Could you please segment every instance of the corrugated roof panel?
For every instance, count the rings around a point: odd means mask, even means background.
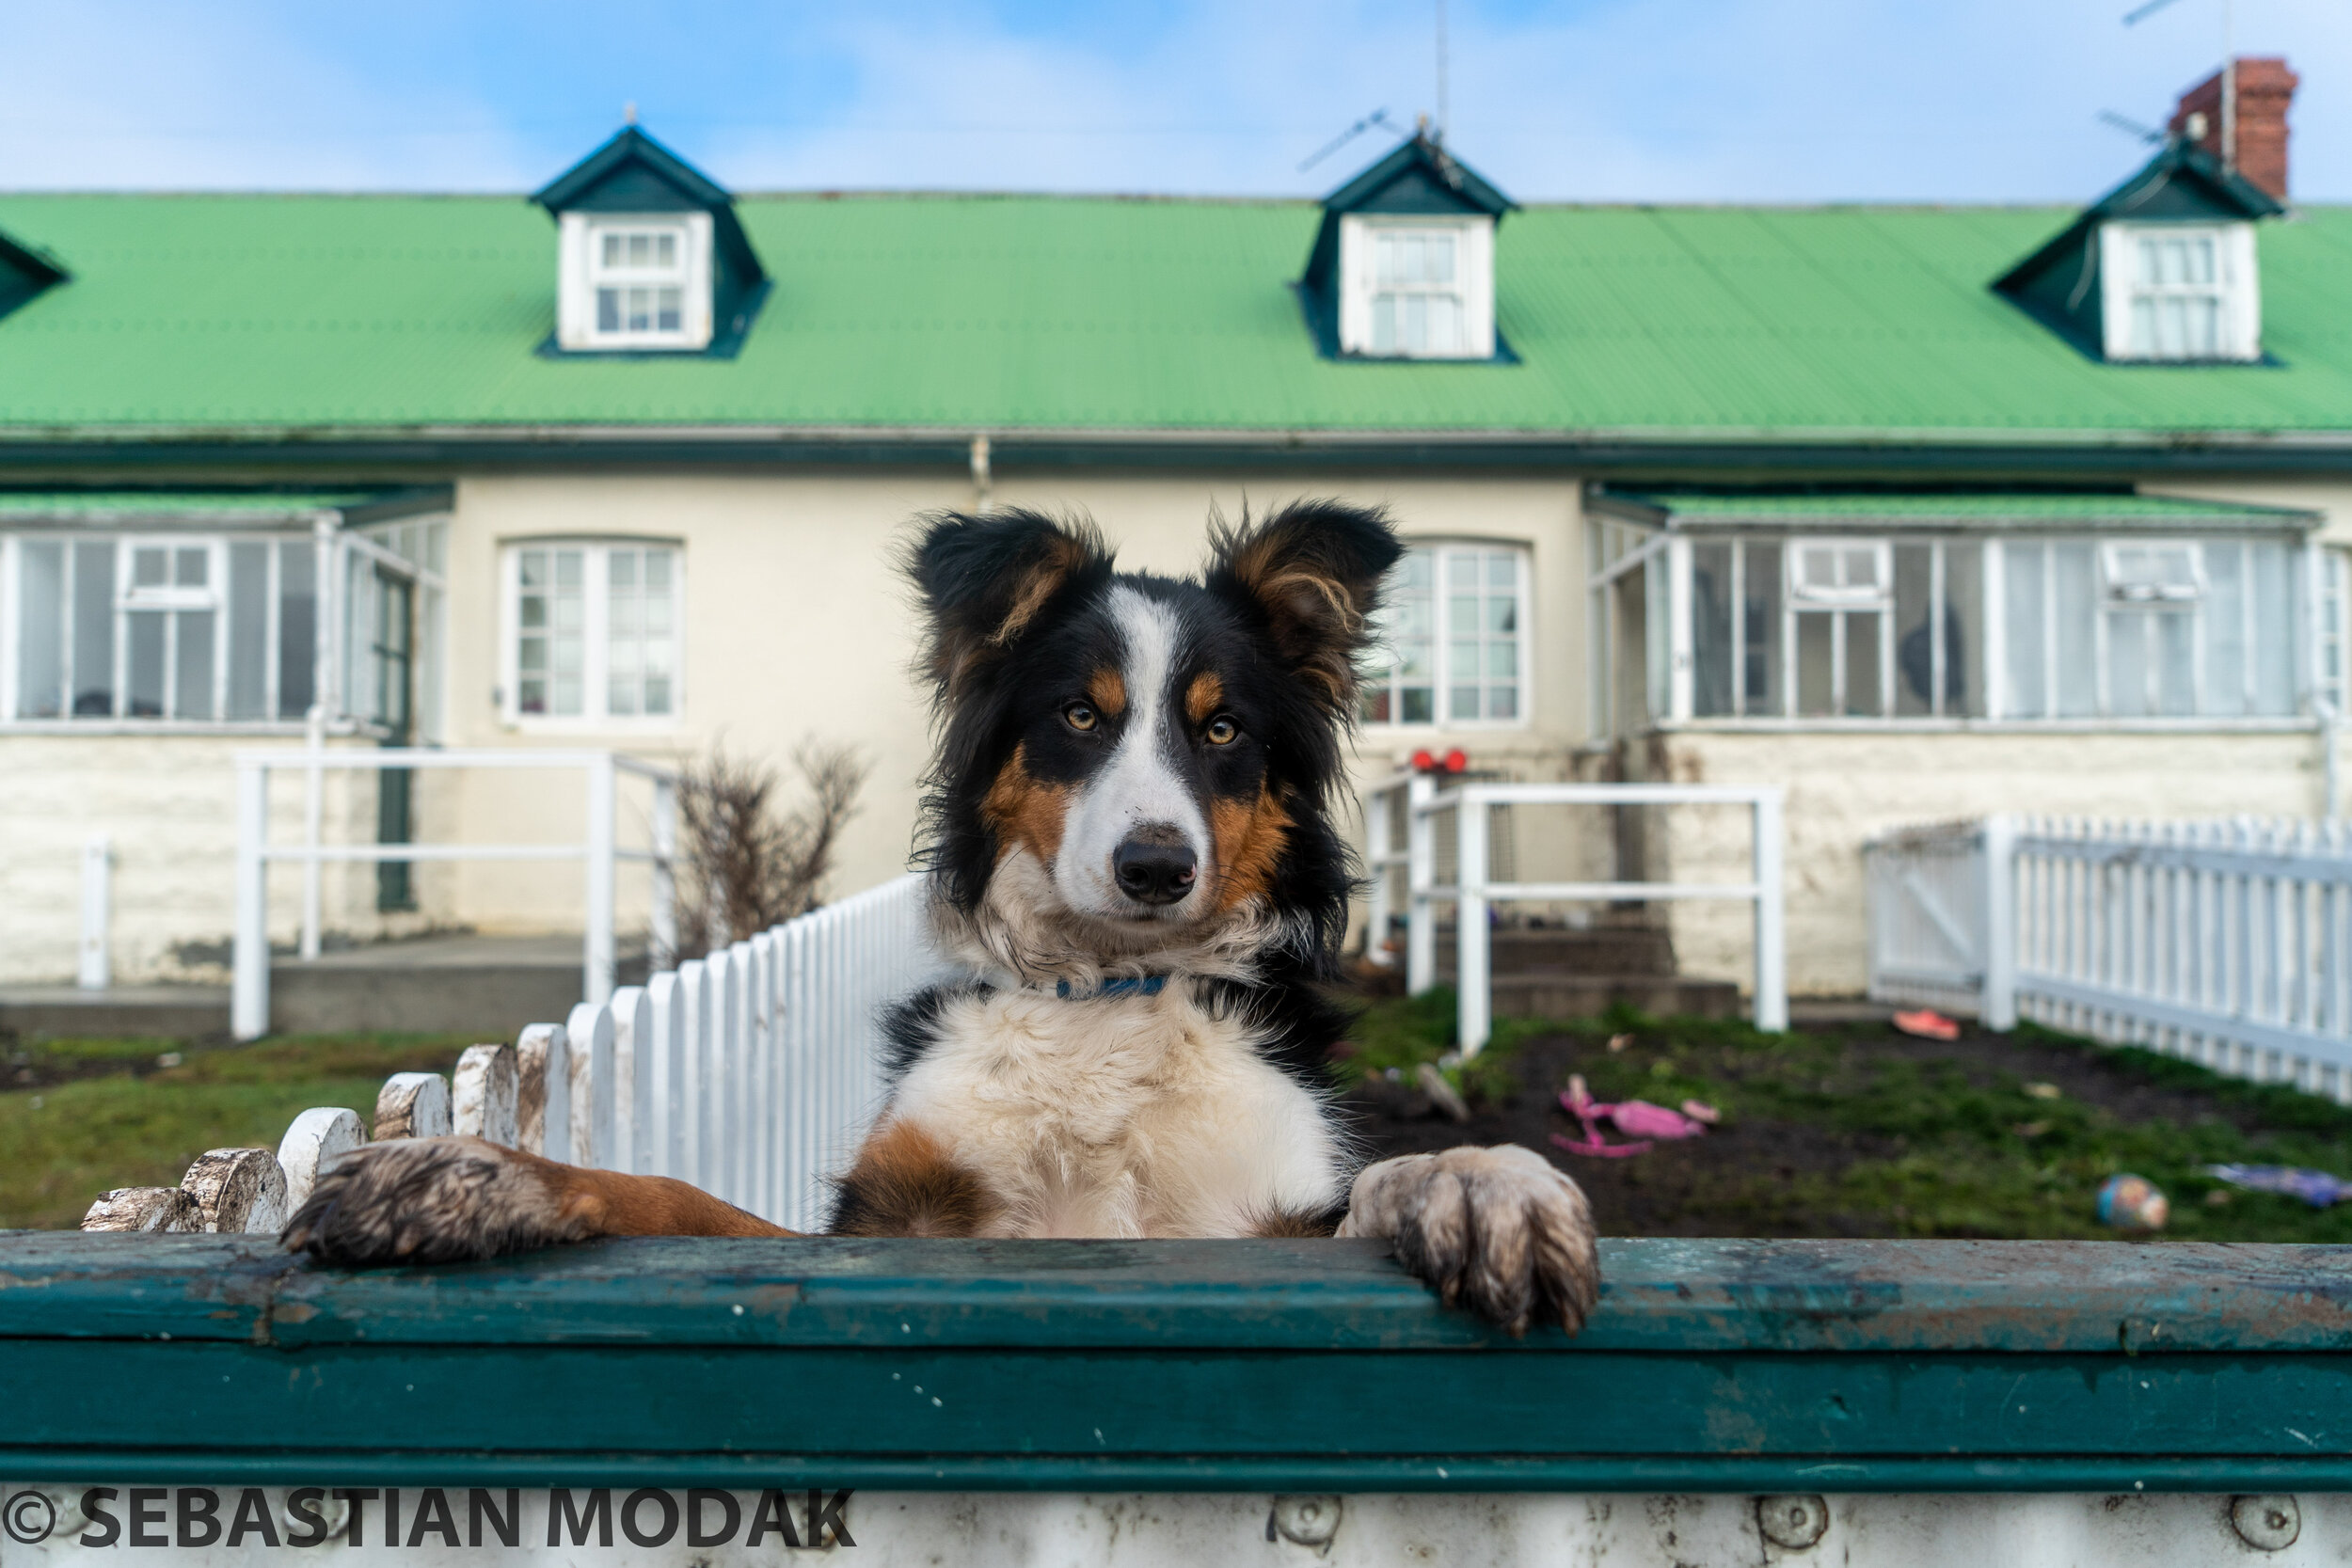
[[[2352,209],[2312,209],[2260,229],[2270,367],[2123,367],[2092,362],[1991,291],[1991,279],[2069,221],[2061,210],[1528,208],[1499,235],[1498,322],[1520,364],[1351,363],[1317,357],[1292,292],[1320,214],[1312,204],[977,197],[742,198],[739,209],[775,286],[737,359],[540,356],[554,312],[554,233],[545,215],[516,198],[0,197],[0,228],[74,258],[75,276],[0,323],[0,427],[277,427],[649,423],[862,427],[1728,433],[1798,438],[1874,432],[1945,434],[2352,431]]]

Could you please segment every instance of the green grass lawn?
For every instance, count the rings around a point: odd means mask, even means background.
[[[1409,1088],[1386,1078],[1446,1053],[1453,1001],[1444,993],[1371,1006],[1338,1068],[1376,1151],[1510,1140],[1546,1150],[1587,1185],[1607,1232],[1628,1234],[2100,1237],[2090,1198],[2106,1177],[2126,1169],[2154,1180],[2172,1198],[2171,1237],[2192,1240],[2352,1242],[2352,1202],[2328,1210],[2224,1187],[2200,1169],[2220,1162],[2291,1164],[2352,1173],[2352,1109],[2279,1086],[2251,1085],[2145,1051],[2107,1048],[2027,1027],[2007,1037],[1972,1032],[1949,1045],[1915,1040],[1876,1024],[1764,1037],[1740,1023],[1623,1017],[1578,1022],[1500,1020],[1494,1043],[1470,1065],[1450,1070],[1476,1112],[1468,1128],[1431,1118]],[[178,1065],[157,1065],[166,1041],[58,1040],[0,1055],[15,1086],[0,1089],[0,1227],[72,1227],[98,1194],[112,1187],[175,1184],[195,1155],[215,1147],[277,1146],[293,1116],[310,1106],[348,1106],[369,1120],[381,1082],[396,1070],[450,1071],[469,1037],[337,1035],[203,1050],[183,1046]],[[1547,1133],[1570,1127],[1554,1100],[1568,1072],[1582,1072],[1599,1099],[1708,1100],[1726,1116],[1718,1132],[1629,1161],[1596,1161],[1549,1150]]]
[[[1621,1017],[1572,1023],[1503,1019],[1487,1052],[1453,1074],[1477,1113],[1469,1128],[1431,1119],[1406,1085],[1382,1082],[1392,1066],[1409,1082],[1413,1066],[1448,1049],[1453,997],[1440,994],[1375,1005],[1360,1022],[1343,1071],[1383,1154],[1454,1142],[1520,1142],[1544,1150],[1584,1183],[1608,1233],[2023,1238],[2111,1237],[2094,1217],[2094,1193],[2108,1176],[2128,1171],[2156,1181],[2171,1200],[2167,1236],[2180,1240],[2352,1243],[2352,1201],[2328,1209],[2229,1187],[2201,1169],[2221,1163],[2296,1164],[2352,1174],[2352,1109],[2280,1085],[2257,1085],[2145,1050],[2110,1048],[2026,1025],[2007,1037],[1971,1030],[1950,1044],[1912,1039],[1878,1023],[1767,1037],[1737,1022]],[[1555,1100],[1569,1072],[1581,1072],[1598,1100],[1640,1099],[1672,1107],[1694,1097],[1724,1112],[1721,1130],[1631,1159],[1603,1160],[1551,1149],[1548,1134],[1573,1128]]]
[[[212,1147],[277,1147],[293,1117],[310,1106],[348,1106],[372,1122],[376,1094],[389,1074],[404,1070],[450,1071],[470,1037],[381,1035],[294,1037],[245,1047],[182,1048],[179,1066],[156,1065],[172,1042],[151,1040],[54,1040],[0,1055],[20,1085],[0,1093],[0,1227],[73,1227],[99,1193],[119,1186],[175,1185],[195,1157]]]

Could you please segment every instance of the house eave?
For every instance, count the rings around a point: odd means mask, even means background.
[[[0,469],[254,466],[274,468],[404,468],[556,461],[616,465],[966,463],[972,437],[988,435],[997,462],[1074,467],[1193,465],[1232,461],[1308,468],[1524,467],[1583,470],[1926,471],[2073,474],[2298,472],[2352,474],[2352,431],[1919,430],[1621,427],[1524,428],[1086,427],[1002,425],[520,422],[389,425],[92,425],[0,427]]]

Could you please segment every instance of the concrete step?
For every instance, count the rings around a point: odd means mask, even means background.
[[[1496,1016],[1568,1019],[1596,1017],[1621,1004],[1656,1017],[1739,1018],[1745,1015],[1739,987],[1729,982],[1664,975],[1629,975],[1535,972],[1494,976],[1491,1004]]]
[[[1599,974],[1672,976],[1676,967],[1670,933],[1662,927],[1627,925],[1599,925],[1581,929],[1553,927],[1495,929],[1489,935],[1490,973],[1497,976],[1535,972],[1578,972]],[[1456,936],[1453,927],[1440,927],[1437,933],[1436,955],[1439,977],[1450,984],[1455,976]]]
[[[25,1038],[127,1038],[199,1039],[227,1035],[230,1024],[229,990],[225,987],[180,986],[126,986],[87,992],[70,986],[12,986],[0,989],[0,1033]]]
[[[462,935],[378,943],[327,953],[310,962],[281,957],[271,965],[271,1033],[279,1035],[358,1032],[436,1033],[472,1032],[484,1040],[511,1040],[529,1022],[564,1022],[584,992],[580,937],[490,937]],[[101,992],[56,986],[0,988],[0,1029],[24,1037],[203,1038],[228,1033],[229,988],[181,986],[116,987]],[[649,969],[643,951],[620,954],[616,966],[617,984],[642,984]]]

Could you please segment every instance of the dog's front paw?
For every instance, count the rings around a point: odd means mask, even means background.
[[[470,1137],[438,1137],[372,1144],[348,1152],[319,1175],[311,1195],[291,1219],[280,1238],[288,1250],[308,1252],[321,1261],[347,1266],[472,1260],[580,1239],[589,1233],[589,1222],[564,1200],[557,1164]]]
[[[1587,1199],[1573,1180],[1532,1149],[1505,1145],[1403,1156],[1374,1164],[1358,1176],[1339,1235],[1387,1238],[1403,1265],[1434,1287],[1448,1305],[1460,1305],[1518,1335],[1533,1321],[1556,1322],[1570,1334],[1581,1328],[1597,1299],[1599,1281],[1595,1233]]]

